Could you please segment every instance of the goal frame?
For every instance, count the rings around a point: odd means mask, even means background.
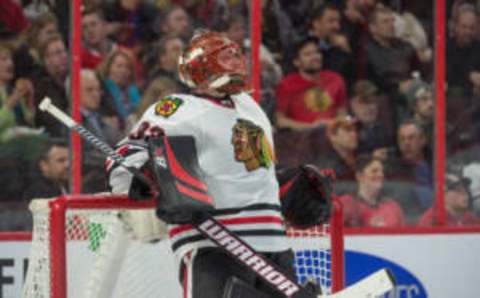
[[[50,247],[49,252],[49,258],[51,290],[51,298],[66,298],[68,289],[67,280],[67,268],[66,213],[68,209],[96,209],[100,210],[117,209],[146,209],[155,208],[155,200],[134,201],[125,196],[111,195],[62,195],[48,201],[50,211],[49,216],[50,226],[49,243]],[[332,266],[331,270],[332,288],[332,293],[337,292],[344,288],[344,258],[343,225],[342,210],[340,202],[334,199],[329,230],[331,248],[330,253]]]

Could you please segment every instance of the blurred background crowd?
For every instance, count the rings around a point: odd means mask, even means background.
[[[434,167],[435,93],[432,83],[434,72],[434,1],[370,0],[262,0],[261,90],[259,102],[274,125],[278,167],[291,167],[306,163],[337,170],[336,196],[344,205],[344,222],[347,227],[381,227],[430,226],[435,224]],[[81,26],[80,108],[83,126],[112,146],[126,135],[148,106],[167,95],[187,90],[177,76],[177,59],[196,28],[208,28],[224,32],[250,55],[250,0],[83,0]],[[27,207],[30,199],[51,197],[69,192],[69,131],[48,115],[38,110],[38,103],[48,95],[56,106],[67,112],[72,110],[70,91],[71,22],[69,0],[0,0],[0,230],[31,230],[31,220]],[[480,1],[447,0],[447,83],[446,126],[447,164],[445,183],[445,205],[447,224],[454,226],[480,224],[480,40],[479,23]],[[82,192],[87,193],[106,191],[102,155],[89,145],[82,142]]]

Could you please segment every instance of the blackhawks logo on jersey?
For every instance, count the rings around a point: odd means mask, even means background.
[[[170,96],[166,96],[158,102],[155,106],[155,111],[156,115],[159,115],[167,118],[176,112],[181,105],[183,104],[183,100],[177,97]]]
[[[262,167],[268,168],[275,160],[273,149],[266,136],[262,128],[256,125],[251,121],[243,119],[238,119],[236,124],[232,129],[232,135],[231,142],[234,148],[235,159],[240,162],[244,163],[247,170],[252,171]]]
[[[318,87],[315,87],[310,89],[305,93],[304,98],[304,102],[307,109],[314,112],[324,112],[328,110],[332,105],[333,101],[328,92]]]

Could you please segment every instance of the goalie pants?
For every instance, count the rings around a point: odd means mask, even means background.
[[[196,253],[191,255],[186,262],[183,263],[180,273],[180,278],[183,288],[185,298],[223,298],[225,286],[230,277],[235,276],[260,291],[266,293],[272,297],[278,297],[278,294],[274,291],[263,281],[258,277],[249,269],[237,263],[234,259],[218,248],[201,248]],[[296,278],[293,265],[294,257],[292,250],[287,251],[271,253],[262,253],[269,259],[284,269],[284,273],[288,274],[292,279]]]

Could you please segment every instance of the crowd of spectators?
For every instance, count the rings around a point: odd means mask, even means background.
[[[336,170],[337,178],[335,193],[345,207],[345,226],[397,227],[435,224],[434,201],[434,122],[435,98],[432,83],[434,65],[432,45],[434,1],[345,0],[341,1],[288,0],[262,0],[261,89],[260,104],[274,125],[278,168],[292,167],[307,163]],[[111,146],[124,137],[148,106],[164,96],[186,90],[177,73],[177,60],[186,43],[198,27],[221,31],[241,45],[247,55],[251,53],[249,13],[250,0],[83,0],[81,26],[80,109],[83,125]],[[38,110],[38,104],[47,95],[58,108],[71,112],[69,54],[71,50],[70,40],[69,1],[0,0],[0,182],[0,229],[31,230],[31,221],[25,209],[31,199],[68,193],[68,130],[50,116]],[[477,1],[453,0],[448,1],[447,59],[447,155],[457,169],[446,174],[445,203],[448,225],[462,225],[480,223],[480,106],[477,101],[480,93],[480,34],[478,30],[480,5]],[[102,155],[88,144],[82,143],[83,192],[106,192]]]

